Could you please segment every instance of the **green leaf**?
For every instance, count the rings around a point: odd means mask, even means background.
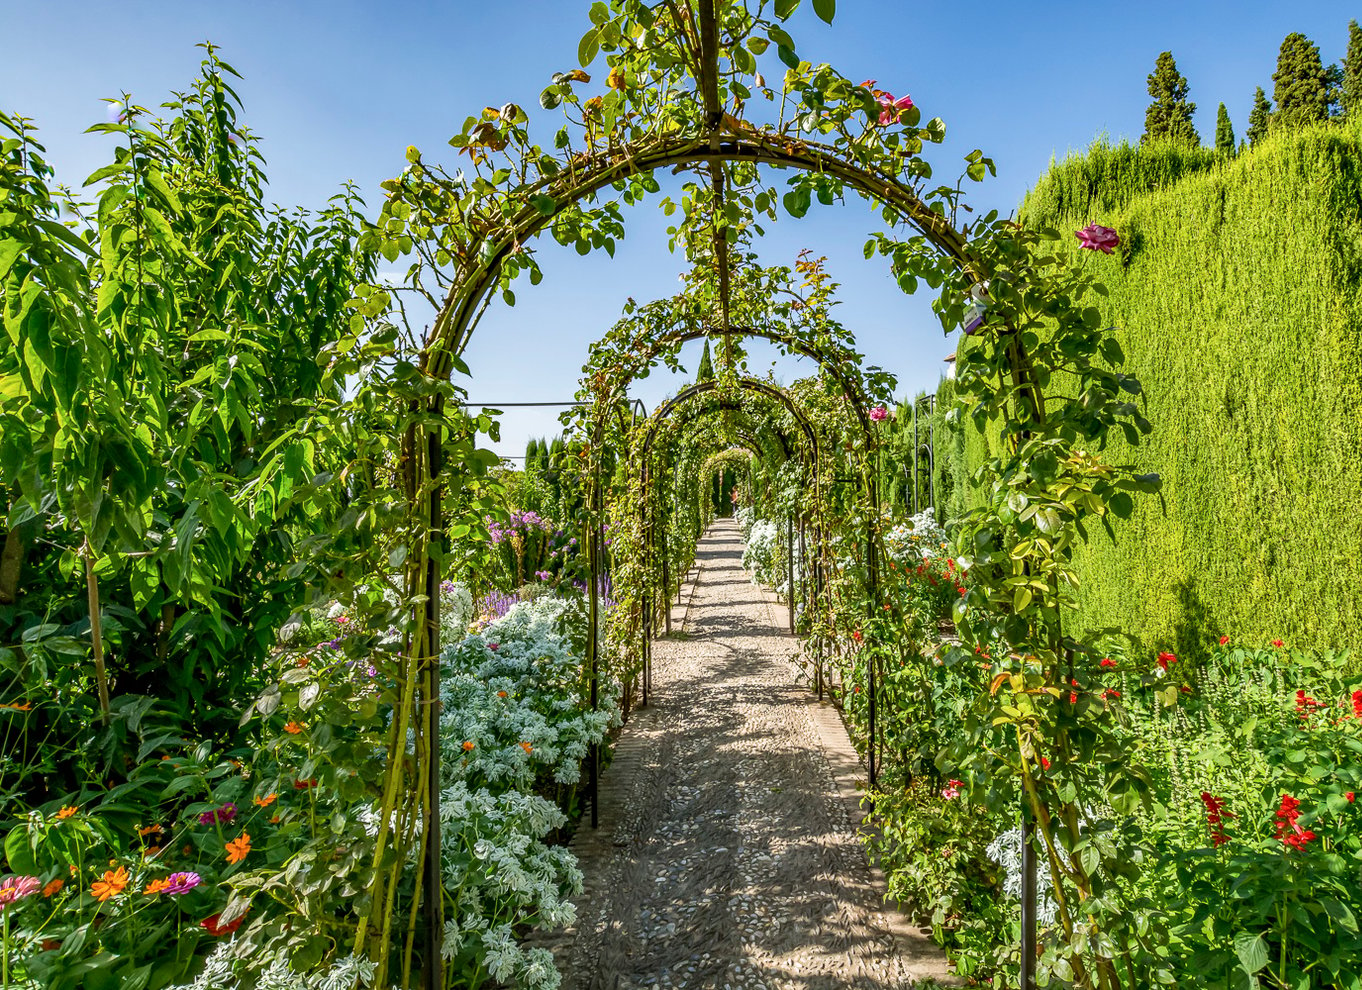
[[[800,5],[801,0],[776,0],[774,8],[775,15],[782,20],[787,20]]]
[[[27,824],[20,824],[9,831],[4,843],[4,850],[9,869],[15,873],[26,874],[36,874],[40,871],[32,850]]]
[[[1245,973],[1251,976],[1255,974],[1268,964],[1269,960],[1267,947],[1261,935],[1245,932],[1239,932],[1234,939],[1235,952]]]
[[[788,213],[795,218],[801,218],[806,215],[811,204],[811,194],[808,186],[800,186],[786,193],[783,198],[783,203]]]
[[[836,0],[813,0],[813,7],[816,14],[825,22],[831,24],[834,18],[836,9]]]
[[[579,44],[578,56],[580,65],[584,68],[589,66],[599,53],[600,46],[598,30],[594,28],[584,35]]]

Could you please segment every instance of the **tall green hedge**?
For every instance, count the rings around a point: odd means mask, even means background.
[[[1120,231],[1120,257],[1086,256],[1084,263],[1100,268],[1111,297],[1096,302],[1118,330],[1129,368],[1142,380],[1154,433],[1139,449],[1118,446],[1109,456],[1163,475],[1163,496],[1143,498],[1131,520],[1116,523],[1115,542],[1098,532],[1081,557],[1081,625],[1122,628],[1149,646],[1195,653],[1222,633],[1237,641],[1287,640],[1291,645],[1359,646],[1362,639],[1362,130],[1328,126],[1268,138],[1250,152],[1228,160],[1203,149],[1099,147],[1053,167],[1023,204],[1024,219],[1068,232],[1095,220]],[[967,457],[977,464],[987,438],[966,435]]]

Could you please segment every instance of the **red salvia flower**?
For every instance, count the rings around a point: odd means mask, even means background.
[[[1308,843],[1318,837],[1311,831],[1303,828],[1297,823],[1300,816],[1300,801],[1289,794],[1283,794],[1280,806],[1276,814],[1277,828],[1277,837],[1286,847],[1300,851],[1304,849]]]
[[[1229,836],[1224,831],[1223,826],[1225,819],[1237,817],[1234,813],[1228,811],[1224,799],[1217,798],[1210,793],[1203,791],[1200,796],[1206,808],[1208,825],[1214,845],[1218,847],[1229,840]]]
[[[1162,652],[1158,654],[1156,662],[1162,670],[1166,672],[1171,664],[1177,661],[1175,654],[1168,652]]]

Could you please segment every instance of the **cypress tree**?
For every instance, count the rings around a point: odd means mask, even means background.
[[[535,473],[538,467],[538,458],[539,444],[538,440],[532,437],[528,440],[525,453],[524,468],[526,474]]]
[[[1343,113],[1350,120],[1356,122],[1362,119],[1362,30],[1355,19],[1349,22],[1349,38],[1343,64],[1341,87],[1341,97]]]
[[[1274,84],[1274,96],[1277,106],[1274,123],[1291,129],[1327,120],[1338,100],[1338,73],[1336,67],[1324,68],[1318,47],[1300,32],[1293,32],[1286,36],[1280,48],[1277,69],[1273,76]]]
[[[1251,147],[1255,146],[1266,136],[1272,115],[1272,107],[1262,87],[1256,87],[1255,94],[1246,136]]]
[[[1218,109],[1215,142],[1216,150],[1228,156],[1235,154],[1236,141],[1231,121],[1224,103],[1221,102]]]
[[[1168,139],[1180,144],[1195,146],[1200,144],[1200,138],[1191,121],[1197,105],[1187,101],[1189,89],[1187,81],[1179,72],[1171,52],[1165,51],[1158,56],[1154,72],[1147,77],[1148,94],[1155,99],[1146,110],[1146,127],[1141,143]]]
[[[706,338],[696,378],[696,382],[712,381],[715,377],[712,364],[709,340]]]

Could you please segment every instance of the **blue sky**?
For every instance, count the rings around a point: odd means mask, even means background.
[[[0,34],[8,42],[0,70],[0,107],[35,118],[60,180],[75,186],[109,158],[108,139],[81,132],[106,114],[100,99],[128,90],[141,105],[155,105],[195,76],[206,38],[242,73],[243,120],[263,139],[273,197],[280,203],[319,206],[347,179],[357,182],[376,212],[379,182],[402,170],[407,145],[452,163],[446,141],[468,115],[510,101],[533,109],[545,137],[557,126],[552,115],[537,109],[537,95],[553,72],[575,67],[578,40],[587,26],[587,0],[389,0],[385,2],[290,0],[127,0],[117,5],[76,0],[0,0]],[[1255,85],[1269,92],[1280,39],[1299,30],[1318,44],[1327,63],[1343,56],[1348,20],[1360,11],[1341,2],[1015,2],[881,2],[842,0],[834,25],[821,24],[805,2],[790,26],[804,59],[830,62],[852,78],[871,77],[896,94],[910,93],[926,115],[946,119],[948,142],[927,152],[941,178],[958,174],[961,157],[977,146],[997,162],[998,177],[973,188],[972,205],[1009,212],[1053,157],[1084,147],[1096,136],[1139,138],[1148,101],[1145,80],[1159,51],[1171,50],[1189,81],[1203,141],[1213,137],[1217,103],[1224,101],[1242,137]],[[631,211],[629,234],[614,258],[583,257],[549,242],[539,247],[546,277],[538,289],[517,286],[517,307],[493,306],[468,351],[470,397],[491,402],[571,399],[589,343],[611,326],[627,296],[643,301],[674,293],[684,259],[667,253],[664,218],[648,204]],[[880,260],[865,262],[861,247],[877,220],[856,201],[778,224],[759,247],[765,264],[788,263],[805,246],[829,257],[829,271],[842,285],[839,319],[855,332],[868,361],[897,373],[903,393],[934,386],[952,346],[929,310],[930,296],[904,297]],[[526,437],[557,430],[552,411],[509,412],[503,420],[502,453],[521,453]],[[650,408],[679,384],[658,374],[634,389]],[[753,367],[764,368],[771,354],[754,344]],[[800,371],[791,361],[776,367],[786,381]]]

